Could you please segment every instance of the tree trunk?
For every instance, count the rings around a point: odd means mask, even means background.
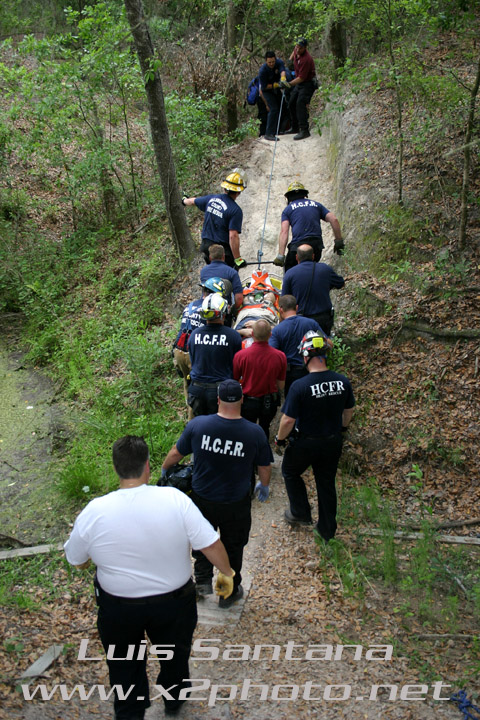
[[[344,66],[347,56],[346,30],[345,23],[342,19],[340,19],[333,22],[330,27],[329,32],[330,45],[335,69],[338,69]]]
[[[477,72],[473,88],[472,87],[470,98],[470,108],[466,127],[464,151],[464,160],[463,175],[461,197],[461,214],[459,240],[460,249],[464,249],[466,244],[466,237],[468,214],[468,205],[469,179],[471,159],[471,145],[473,132],[476,100],[480,84],[480,56],[479,58]]]
[[[232,61],[234,57],[236,49],[238,37],[237,27],[240,21],[240,15],[233,0],[229,0],[228,4],[227,21],[227,55]],[[226,89],[227,105],[227,131],[231,132],[237,129],[238,125],[237,102],[237,91],[235,79],[233,75],[229,73],[229,82]]]
[[[143,8],[142,0],[124,0],[126,11],[144,80],[149,110],[149,118],[153,145],[171,232],[180,257],[187,259],[193,254],[195,247],[187,223],[181,200],[170,142],[161,79],[156,65],[155,54]]]

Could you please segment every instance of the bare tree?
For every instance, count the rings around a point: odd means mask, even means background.
[[[158,65],[144,12],[142,0],[124,0],[128,21],[130,26],[143,76],[149,111],[149,118],[153,145],[171,232],[180,257],[188,258],[193,254],[195,247],[186,221],[186,217],[181,202],[181,195],[178,185],[170,141],[161,79],[158,69]]]
[[[461,197],[461,216],[460,225],[459,244],[461,249],[465,248],[468,212],[469,173],[470,175],[472,136],[474,129],[475,108],[476,100],[480,84],[480,57],[479,57],[475,81],[470,93],[469,113],[466,126],[464,150],[464,160],[463,175]]]

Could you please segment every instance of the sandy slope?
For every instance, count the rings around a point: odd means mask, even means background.
[[[256,261],[265,223],[263,251],[263,260],[273,260],[277,252],[281,214],[286,202],[284,196],[290,182],[296,180],[304,184],[309,191],[309,197],[321,202],[330,210],[335,213],[332,184],[326,158],[326,143],[322,137],[315,133],[310,138],[300,141],[294,141],[292,135],[281,136],[276,144],[260,138],[253,143],[249,157],[245,158],[243,166],[248,178],[248,188],[237,201],[244,211],[244,221],[241,239],[241,255],[250,262]],[[332,255],[333,235],[329,223],[322,223],[323,235],[326,248],[321,259],[329,263]],[[269,197],[268,194],[273,159],[273,171]],[[242,280],[249,272],[245,269],[241,273]],[[269,269],[274,270],[274,266],[268,265]]]

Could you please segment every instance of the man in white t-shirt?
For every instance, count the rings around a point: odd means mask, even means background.
[[[227,598],[233,590],[233,573],[224,547],[217,533],[189,498],[177,489],[149,486],[150,470],[148,448],[143,439],[135,436],[124,436],[113,445],[113,463],[119,479],[120,489],[91,501],[78,517],[71,534],[64,547],[67,559],[73,566],[86,567],[91,560],[97,567],[95,586],[98,609],[98,631],[107,656],[111,686],[122,687],[124,699],[120,699],[116,688],[114,706],[116,720],[143,720],[146,708],[150,706],[145,647],[140,644],[147,635],[153,645],[170,646],[157,649],[157,654],[162,662],[156,684],[165,688],[164,701],[166,714],[175,715],[188,694],[181,691],[190,686],[188,662],[193,634],[197,621],[195,587],[191,577],[190,548],[201,551],[220,571],[217,583],[217,593]]]

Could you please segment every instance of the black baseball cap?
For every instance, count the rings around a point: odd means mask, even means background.
[[[308,43],[306,39],[304,38],[302,38],[298,40],[296,44],[299,46],[306,47],[307,47]]]
[[[243,396],[242,388],[239,382],[235,380],[229,379],[220,383],[218,387],[218,395],[219,399],[225,402],[237,402],[241,400]]]

